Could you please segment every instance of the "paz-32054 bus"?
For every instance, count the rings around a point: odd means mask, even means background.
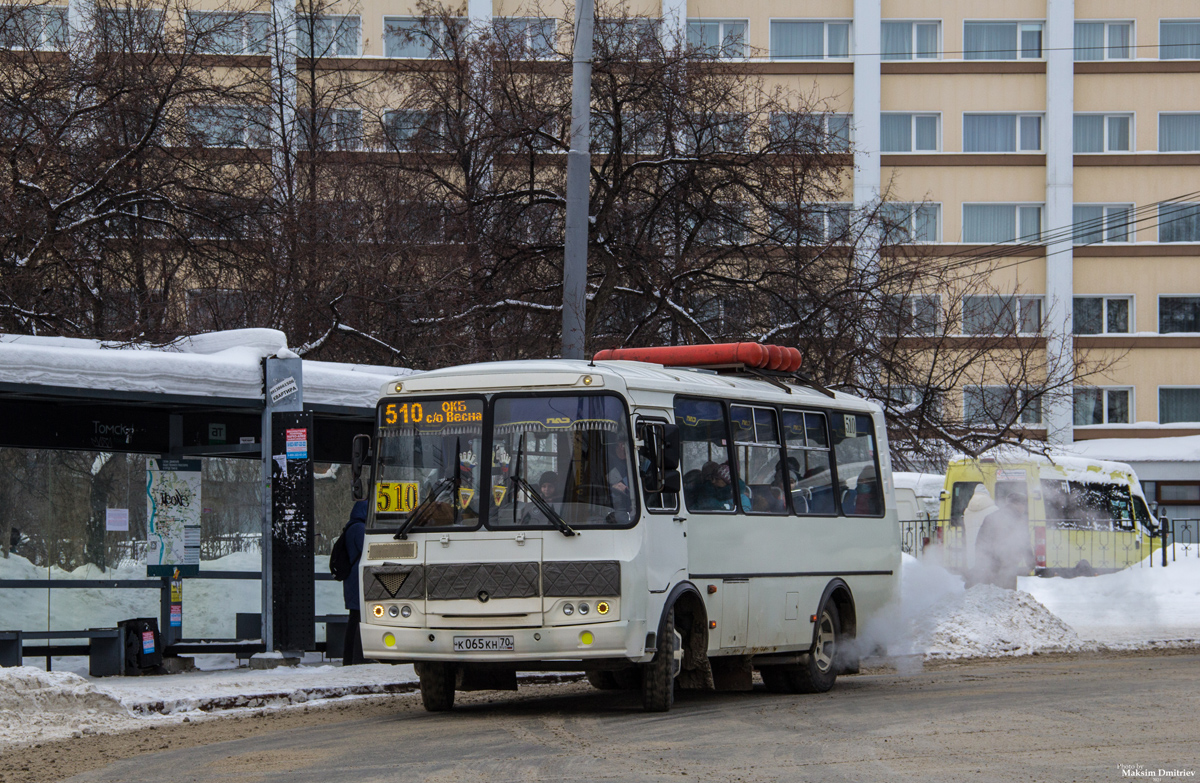
[[[598,689],[639,689],[646,710],[666,711],[679,688],[750,690],[755,669],[772,692],[818,692],[831,688],[838,673],[858,667],[853,641],[862,622],[890,599],[899,570],[899,534],[883,420],[877,406],[806,384],[796,375],[766,369],[781,365],[778,348],[739,344],[708,348],[706,363],[732,365],[713,370],[673,365],[697,362],[689,349],[655,349],[654,363],[627,360],[498,362],[437,370],[387,383],[378,405],[371,474],[375,502],[360,566],[363,650],[366,658],[416,664],[426,709],[450,710],[456,690],[515,689],[517,671],[583,670]],[[356,485],[367,450],[366,435],[356,439]]]

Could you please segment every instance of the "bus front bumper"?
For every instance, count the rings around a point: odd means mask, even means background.
[[[422,661],[483,662],[547,661],[625,658],[638,662],[648,661],[654,654],[645,650],[646,624],[644,620],[634,620],[558,627],[495,629],[406,628],[359,623],[364,658],[385,661],[408,662]],[[512,637],[513,650],[475,651],[455,650],[455,637],[462,639],[487,639],[491,637]]]

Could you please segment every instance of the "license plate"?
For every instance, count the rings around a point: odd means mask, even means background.
[[[514,651],[514,636],[489,636],[467,637],[455,636],[453,640],[453,651],[458,652],[499,651]]]

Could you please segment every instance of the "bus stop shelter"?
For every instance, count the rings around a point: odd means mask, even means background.
[[[267,329],[245,329],[184,337],[166,346],[115,345],[84,339],[0,335],[0,447],[133,454],[168,460],[214,457],[255,460],[261,464],[261,644],[263,650],[296,653],[314,649],[313,464],[349,462],[353,435],[370,432],[378,393],[387,380],[411,372],[405,369],[304,360],[289,349],[283,332]],[[161,623],[167,653],[217,649],[203,639],[180,640],[171,631],[168,580],[148,578],[135,585],[100,579],[92,588],[162,586]],[[0,578],[0,603],[14,590],[43,587],[42,580]],[[81,629],[70,628],[25,635],[48,640],[91,638]],[[0,619],[0,635],[9,630]]]

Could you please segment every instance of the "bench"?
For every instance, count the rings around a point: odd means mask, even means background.
[[[0,645],[4,644],[5,636],[15,634],[17,638],[16,648],[19,652],[15,665],[21,665],[20,656],[43,657],[74,655],[87,655],[89,659],[89,674],[96,677],[113,676],[124,674],[124,642],[119,628],[101,628],[82,630],[60,631],[9,632],[0,633]],[[60,640],[87,639],[88,645],[25,645],[25,640]],[[11,656],[12,646],[7,648],[0,646],[0,651],[8,649]]]
[[[317,644],[317,649],[323,652],[327,658],[344,658],[344,637],[349,615],[319,615],[314,618],[317,623],[326,623],[326,642]],[[256,640],[261,638],[261,615],[257,613],[239,613],[235,617],[235,636],[238,641],[247,640]],[[253,654],[248,647],[247,653]]]

